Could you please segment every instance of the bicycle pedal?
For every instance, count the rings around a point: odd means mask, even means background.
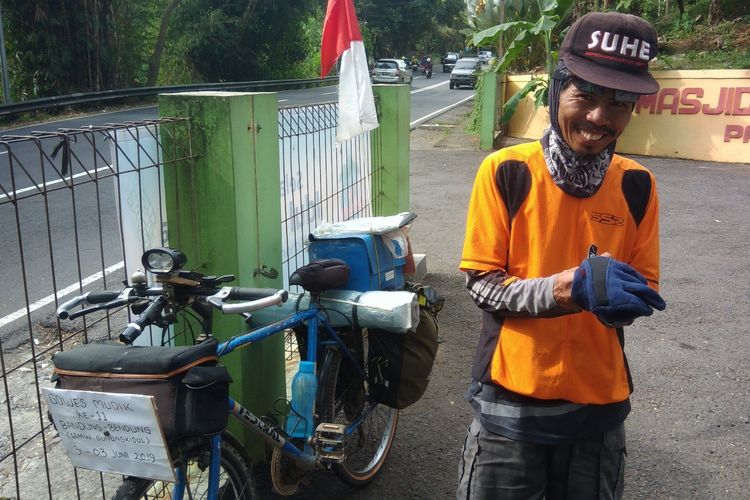
[[[311,443],[314,447],[316,455],[322,462],[330,462],[341,463],[346,459],[345,452],[344,441],[346,428],[344,424],[320,423],[317,427],[313,436]]]

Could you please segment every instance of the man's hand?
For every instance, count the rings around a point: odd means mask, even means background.
[[[565,270],[555,275],[554,274],[553,295],[555,300],[560,307],[566,310],[573,311],[578,311],[581,309],[575,302],[572,297],[572,288],[574,276],[577,267]]]
[[[574,273],[571,296],[575,304],[597,315],[604,324],[625,324],[640,316],[648,316],[653,313],[653,309],[664,310],[667,305],[657,292],[649,287],[645,278],[629,265],[606,256],[599,256],[584,260]]]

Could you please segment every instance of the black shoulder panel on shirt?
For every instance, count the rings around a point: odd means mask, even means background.
[[[622,190],[628,204],[631,213],[635,219],[636,225],[640,225],[642,220],[645,215],[652,188],[650,176],[648,172],[640,170],[631,170],[624,172],[622,180]]]
[[[497,168],[496,175],[496,182],[507,209],[511,222],[529,193],[531,188],[531,178],[528,166],[525,162],[517,160],[509,160],[504,162]]]

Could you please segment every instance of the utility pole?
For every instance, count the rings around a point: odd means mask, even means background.
[[[5,105],[13,102],[10,94],[8,72],[7,65],[6,50],[5,45],[3,24],[1,6],[0,9],[0,65],[2,73],[3,95]]]

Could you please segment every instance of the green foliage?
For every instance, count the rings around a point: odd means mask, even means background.
[[[13,95],[16,100],[86,91],[91,91],[125,87],[141,84],[145,79],[151,39],[155,36],[155,21],[166,0],[102,0],[98,2],[83,0],[39,0],[32,2],[25,0],[8,0],[3,3],[3,18]]]
[[[458,43],[463,44],[463,38],[456,27],[463,27],[465,21],[460,17],[463,11],[462,2],[455,0],[412,0],[405,2],[390,0],[359,0],[355,3],[359,21],[366,39],[368,52],[375,58],[388,57],[401,57],[419,51],[429,53],[455,49]]]
[[[319,50],[319,33],[311,27],[310,18],[314,17],[322,24],[322,13],[318,0],[253,0],[182,0],[170,30],[170,48],[167,52],[166,70],[172,78],[205,81],[245,81],[265,79],[279,79],[312,76],[320,71],[310,71],[319,66],[319,56],[317,62],[309,60],[315,52]]]
[[[475,85],[474,92],[474,98],[471,112],[465,126],[465,133],[472,135],[479,135],[481,126],[482,107],[481,103],[484,102],[482,98],[484,90],[484,78],[478,78]]]
[[[514,37],[493,70],[499,72],[506,72],[515,61],[527,53],[535,40],[540,40],[544,43],[545,55],[545,65],[547,78],[534,78],[522,89],[505,103],[501,119],[502,123],[508,124],[521,99],[526,97],[529,93],[534,92],[536,106],[547,104],[548,83],[554,70],[556,53],[552,49],[552,40],[553,30],[557,28],[561,20],[570,8],[574,0],[537,0],[537,11],[529,10],[529,4],[525,4],[525,9],[514,11],[514,15],[539,16],[534,20],[522,19],[512,20],[481,31],[472,37],[472,44],[476,46],[491,45],[497,45],[506,33],[514,33]]]
[[[538,92],[535,102],[538,107],[546,102],[546,92],[542,93],[537,91],[541,89],[547,90],[548,86],[545,84],[545,80],[537,78],[532,78],[526,85],[507,100],[503,107],[503,113],[500,119],[501,123],[505,124],[509,123],[519,104],[523,100],[532,92]]]

